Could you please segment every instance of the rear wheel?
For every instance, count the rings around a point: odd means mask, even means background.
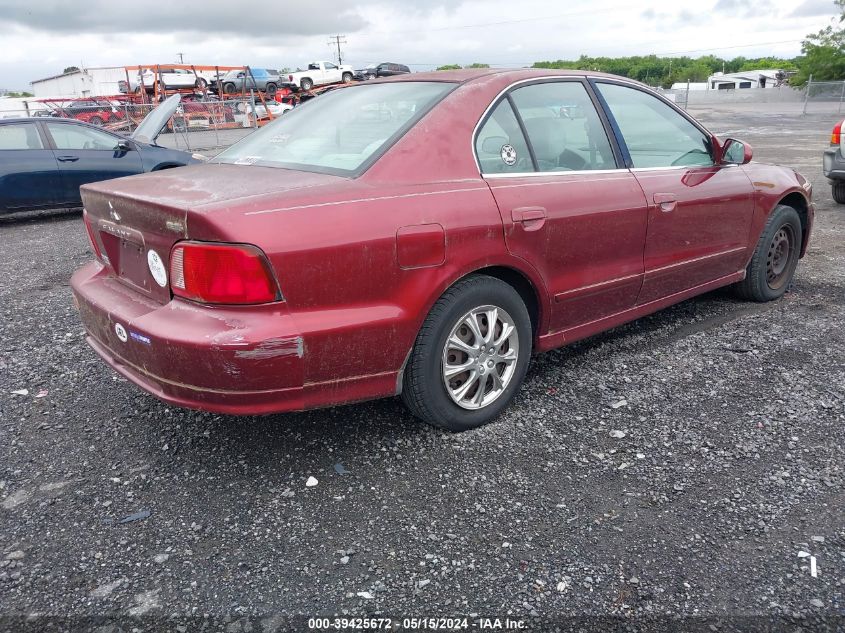
[[[313,86],[313,82],[311,79],[307,78],[303,78],[301,81],[301,89],[305,91],[310,90]]]
[[[511,286],[496,278],[480,275],[463,280],[445,292],[432,309],[421,328],[405,371],[402,398],[412,413],[429,424],[453,431],[463,431],[484,425],[499,415],[510,403],[525,376],[531,354],[532,330],[527,309],[519,294]]]
[[[208,83],[204,78],[200,77],[196,79],[195,86],[195,87],[201,90],[205,90],[208,85]]]
[[[228,82],[223,85],[223,89],[224,93],[228,94],[232,94],[236,92],[236,87],[234,83]]]
[[[773,211],[759,239],[751,260],[746,270],[746,278],[734,286],[740,298],[761,302],[771,301],[783,296],[792,281],[799,257],[802,235],[800,218],[794,208],[779,204]]]
[[[91,117],[88,121],[89,124],[97,126],[101,126],[105,123],[104,122],[103,118],[97,115]]]
[[[832,185],[832,196],[835,201],[840,204],[845,204],[845,182],[835,181]]]

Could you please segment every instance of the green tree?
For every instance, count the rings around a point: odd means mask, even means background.
[[[819,32],[807,35],[802,44],[802,55],[798,60],[798,72],[791,78],[790,83],[797,86],[804,86],[812,75],[814,80],[826,81],[845,80],[845,29],[841,26],[845,18],[845,0],[835,0],[834,4],[839,10],[838,24],[832,24]]]
[[[78,67],[74,66],[70,66],[65,68],[62,72],[65,74],[73,72],[76,72],[80,70]]]
[[[461,66],[457,64],[447,64],[449,65],[444,65],[437,68],[436,70],[440,71],[449,70],[457,70],[461,69]]]
[[[489,64],[479,63],[474,63],[469,65],[464,67],[464,68],[473,69],[481,69],[490,68]]]

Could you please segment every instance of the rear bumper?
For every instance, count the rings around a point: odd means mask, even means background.
[[[123,285],[98,263],[94,262],[76,271],[71,281],[73,295],[86,331],[88,343],[109,366],[137,386],[169,404],[223,414],[253,415],[299,410],[395,394],[397,373],[392,372],[309,383],[305,381],[307,342],[283,304],[229,308],[203,306],[175,299],[165,304],[158,303]],[[336,328],[335,324],[327,323],[326,328]]]
[[[837,147],[832,148],[824,151],[823,158],[823,172],[825,177],[832,181],[845,180],[845,158]]]

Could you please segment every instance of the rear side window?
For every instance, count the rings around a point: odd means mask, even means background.
[[[598,87],[619,127],[635,168],[647,168],[713,165],[710,139],[688,120],[660,99],[641,90],[616,84],[598,83]]]
[[[503,99],[492,112],[480,130],[476,138],[475,146],[481,172],[485,174],[534,172],[534,170],[529,150],[523,134],[509,101]]]
[[[513,101],[522,120],[537,162],[538,171],[545,172],[616,169],[616,162],[602,122],[583,84],[578,81],[537,83],[516,89],[511,93]]]
[[[36,125],[32,123],[17,124],[0,126],[0,150],[34,150],[43,149],[43,145],[40,138]]]

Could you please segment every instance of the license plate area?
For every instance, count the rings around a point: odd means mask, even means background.
[[[100,220],[97,227],[100,232],[100,237],[108,262],[116,276],[149,294],[151,290],[151,275],[148,271],[147,266],[145,242],[143,235],[139,231],[104,220]]]

